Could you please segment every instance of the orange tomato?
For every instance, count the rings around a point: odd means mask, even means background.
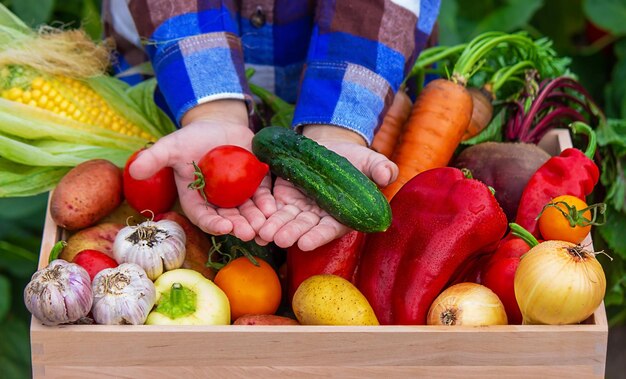
[[[559,240],[571,242],[577,244],[583,241],[590,231],[592,223],[590,221],[592,215],[586,202],[574,196],[568,195],[563,195],[555,198],[545,207],[540,215],[538,222],[538,226],[543,239],[548,240]]]
[[[259,264],[259,266],[254,265],[247,257],[240,257],[231,261],[218,271],[217,275],[215,276],[214,283],[226,293],[230,303],[232,321],[245,314],[274,314],[280,305],[282,293],[280,280],[275,270],[265,261],[258,257],[254,257]]]

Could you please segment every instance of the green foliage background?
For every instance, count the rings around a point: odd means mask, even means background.
[[[522,29],[536,36],[543,35],[551,38],[560,54],[573,58],[572,70],[610,117],[626,120],[626,23],[626,0],[442,0],[439,35],[441,45],[449,45],[467,41],[472,37],[489,30],[510,32]],[[29,335],[29,316],[23,304],[22,290],[36,268],[45,211],[47,196],[43,194],[32,198],[0,199],[0,337],[0,378],[31,378]],[[61,27],[84,27],[93,38],[99,38],[102,31],[99,17],[100,1],[96,0],[2,0],[19,17],[33,27],[45,23]],[[625,293],[626,289],[626,241],[623,237],[626,227],[626,212],[617,210],[609,227],[599,227],[594,239],[597,248],[606,248],[615,259],[605,266],[609,280],[609,287],[605,301],[612,326],[626,323]],[[626,163],[626,142],[618,141],[616,161],[624,160],[624,165],[615,164],[611,172],[624,182]],[[590,22],[608,33],[594,42]],[[624,186],[617,186],[614,197],[623,199],[626,195]]]

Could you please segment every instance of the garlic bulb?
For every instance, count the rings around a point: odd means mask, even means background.
[[[125,263],[113,268],[105,269],[98,273],[94,279],[92,286],[94,299],[92,309],[93,317],[97,324],[118,325],[140,325],[144,323],[155,302],[156,296],[155,284],[147,276],[146,272],[138,265],[131,263]]]
[[[170,220],[161,220],[157,222],[149,220],[135,226],[127,226],[119,231],[114,241],[113,252],[115,260],[120,263],[136,263],[144,269],[150,279],[154,280],[165,271],[180,268],[184,262],[186,237],[183,228],[177,223]]]
[[[93,299],[92,294],[90,278],[86,270],[80,266],[57,258],[46,267],[35,272],[24,290],[24,301],[27,308],[36,318],[46,325],[55,325],[77,321],[88,314],[91,308]]]

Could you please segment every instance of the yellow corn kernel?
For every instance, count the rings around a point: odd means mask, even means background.
[[[34,89],[40,89],[43,85],[45,81],[44,79],[40,77],[36,77],[31,83],[31,87]]]
[[[38,106],[43,107],[45,107],[48,102],[48,97],[45,95],[41,95],[37,101]]]
[[[114,131],[118,133],[154,141],[155,138],[119,114],[96,92],[83,82],[67,77],[56,77],[52,78],[36,77],[27,86],[10,88],[1,91],[0,96],[9,100],[18,102],[50,111],[61,117],[70,118],[81,123],[95,126]]]
[[[39,89],[34,89],[32,92],[32,98],[37,101],[42,95],[42,91]]]
[[[23,93],[23,91],[21,88],[15,87],[13,88],[11,88],[8,92],[8,96],[7,96],[9,100],[13,100],[14,101],[21,98]]]

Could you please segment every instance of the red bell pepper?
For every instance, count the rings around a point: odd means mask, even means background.
[[[497,295],[504,305],[509,324],[522,324],[522,315],[515,296],[514,287],[514,276],[520,261],[520,257],[533,247],[539,243],[530,233],[515,223],[510,223],[511,233],[507,238],[503,239],[498,248],[484,267],[480,277],[483,285],[489,288]]]
[[[546,204],[550,202],[553,198],[562,195],[572,195],[584,200],[593,190],[599,179],[599,170],[593,160],[596,147],[596,137],[590,127],[581,122],[573,122],[571,127],[574,133],[582,132],[588,135],[589,139],[588,146],[584,153],[578,149],[574,148],[565,149],[557,156],[552,157],[534,173],[528,182],[521,196],[515,222],[527,230],[536,237],[540,239],[540,232],[538,227],[537,218]]]
[[[507,229],[507,218],[491,191],[485,184],[477,180],[466,178],[461,170],[449,166],[424,171],[405,184],[391,202],[393,216],[392,223],[386,232],[368,234],[357,272],[356,284],[372,306],[381,324],[425,324],[428,310],[432,302],[466,264],[478,254],[494,250]]]
[[[295,245],[287,249],[287,287],[289,299],[291,299],[299,285],[306,279],[317,274],[332,274],[340,276],[352,282],[354,281],[354,275],[365,238],[365,234],[361,232],[353,231],[343,236],[315,249],[311,251],[302,251]]]

